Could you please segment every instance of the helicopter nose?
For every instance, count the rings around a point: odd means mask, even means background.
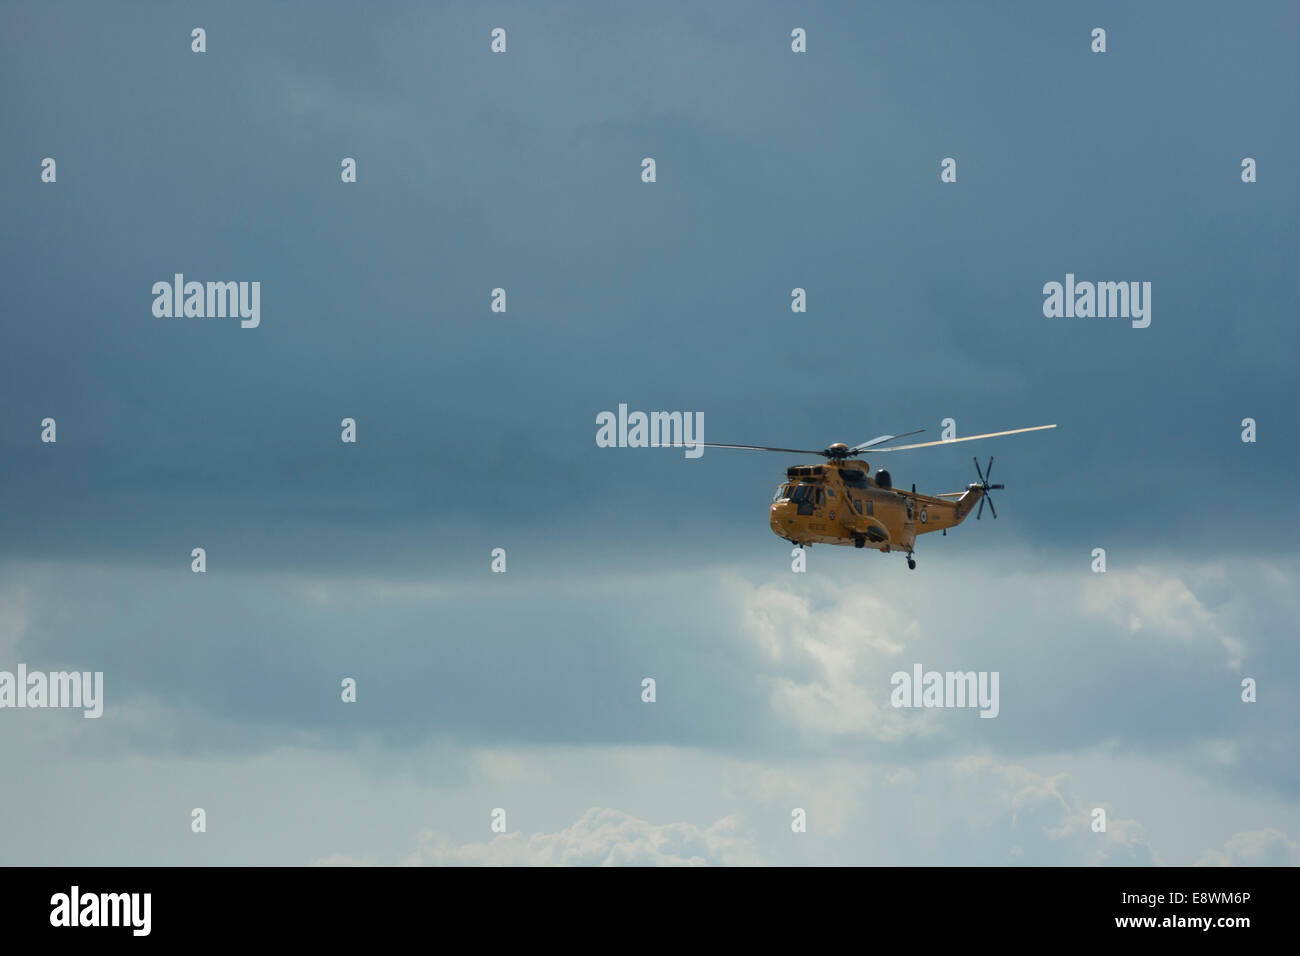
[[[793,502],[785,500],[771,504],[770,512],[770,525],[779,535],[793,525],[796,512],[796,507]]]

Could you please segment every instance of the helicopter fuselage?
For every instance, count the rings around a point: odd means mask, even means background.
[[[936,497],[893,488],[888,471],[880,470],[872,477],[867,461],[840,459],[821,464],[788,467],[787,478],[777,490],[770,508],[770,525],[775,534],[799,546],[820,543],[912,553],[917,535],[952,528],[964,521],[985,492],[981,484],[971,483],[964,492]]]

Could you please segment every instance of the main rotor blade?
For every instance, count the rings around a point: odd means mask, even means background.
[[[901,435],[885,435],[879,436],[868,441],[852,447],[849,450],[850,453],[856,453],[871,448],[879,443],[922,433],[926,429],[919,429],[914,431],[900,434]]]
[[[931,442],[871,449],[873,453],[930,447],[987,438],[1055,428],[1055,424],[1017,429]]]
[[[758,450],[785,453],[818,455],[826,458],[826,450],[816,450],[796,449],[736,444],[713,443],[695,442],[697,443],[676,442],[672,443],[654,443],[649,447],[693,448],[698,447],[727,448],[747,450]]]

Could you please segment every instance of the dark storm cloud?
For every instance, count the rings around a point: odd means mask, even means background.
[[[1293,307],[1295,127],[1278,122],[1277,97],[1295,87],[1296,67],[1284,40],[1297,14],[1281,4],[1235,23],[1227,13],[1099,8],[1085,22],[1063,12],[941,6],[920,10],[770,12],[679,6],[648,11],[390,8],[363,16],[250,5],[172,14],[25,6],[7,11],[3,212],[7,227],[3,447],[3,546],[13,555],[107,555],[156,562],[174,533],[204,534],[247,562],[334,561],[341,550],[389,560],[421,560],[428,540],[481,541],[486,533],[602,541],[611,521],[649,546],[670,547],[700,525],[748,534],[786,459],[716,452],[690,463],[675,454],[595,449],[594,414],[617,407],[703,410],[709,439],[820,445],[956,420],[964,433],[1056,420],[1060,431],[985,444],[1015,496],[1005,516],[1041,542],[1071,547],[1094,529],[1156,549],[1203,537],[1203,482],[1249,483],[1256,499],[1284,495],[1294,462]],[[178,271],[195,280],[260,280],[264,320],[256,331],[215,320],[154,318],[150,286]],[[1153,325],[1043,318],[1041,286],[1065,276],[1153,282]],[[951,490],[972,477],[966,448],[900,454],[892,469],[924,489]],[[1283,521],[1228,545],[1280,549],[1295,524]],[[1216,521],[1253,523],[1250,498],[1219,496]],[[809,29],[811,54],[788,53],[791,16]],[[1087,53],[1093,19],[1109,29],[1111,52]],[[1260,183],[1243,186],[1236,171],[1244,154],[1260,160]],[[487,30],[508,26],[510,53],[488,54]],[[40,184],[36,164],[46,154],[59,160],[59,183]],[[60,422],[56,448],[36,442],[45,415]],[[359,184],[337,181],[342,156],[359,160]],[[1260,444],[1242,446],[1238,422],[1258,418]],[[210,52],[189,52],[189,27],[205,25]],[[507,288],[509,314],[488,312],[488,291]],[[640,184],[639,160],[656,156],[660,182]],[[358,419],[358,445],[337,441],[342,417]],[[958,159],[958,184],[939,183],[939,159]],[[788,311],[792,287],[808,289],[808,315]]]

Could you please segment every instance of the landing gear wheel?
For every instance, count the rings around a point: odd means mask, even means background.
[[[854,535],[854,547],[858,549],[864,548],[866,541],[865,536],[861,535]]]
[[[909,570],[914,570],[916,567],[916,562],[913,557],[909,555],[907,559],[907,563]]]

